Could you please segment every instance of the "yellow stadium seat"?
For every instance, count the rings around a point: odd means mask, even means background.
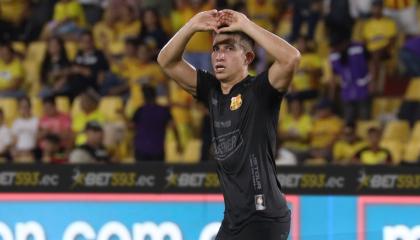
[[[46,43],[42,41],[37,41],[39,42],[31,42],[28,48],[27,53],[25,60],[30,62],[34,62],[39,64],[42,63],[43,60],[45,55],[46,49]]]
[[[175,137],[175,136],[172,130],[168,128],[167,130],[166,128],[166,133],[164,146],[165,150],[165,162],[168,163],[181,163],[182,161],[183,156],[177,150],[177,143]]]
[[[185,163],[198,163],[201,157],[201,149],[202,141],[199,139],[192,139],[186,144],[186,148],[184,150],[183,157],[183,161],[184,159]]]
[[[12,45],[12,47],[14,51],[19,53],[21,54],[25,54],[26,48],[26,46],[24,42],[13,42]]]
[[[119,97],[106,97],[102,98],[99,105],[99,109],[104,115],[107,121],[113,122],[116,121],[121,120],[121,116],[119,112],[123,110],[123,100]]]
[[[356,132],[357,136],[358,136],[363,139],[367,139],[368,132],[369,128],[374,127],[380,127],[380,122],[378,121],[373,120],[369,120],[367,121],[358,121],[356,127]]]
[[[79,96],[75,98],[72,104],[71,109],[71,116],[75,116],[79,114],[82,110],[81,109],[81,97]]]
[[[70,60],[74,60],[77,54],[78,48],[78,46],[76,42],[70,41],[66,41],[65,43],[65,47],[67,54],[67,55]]]
[[[416,141],[411,141],[406,145],[404,154],[403,159],[404,161],[411,162],[415,162],[419,160],[420,156],[420,141],[418,140]]]
[[[24,88],[28,91],[31,96],[37,96],[40,90],[40,71],[41,63],[33,62],[35,61],[26,60],[23,62],[23,66],[25,75],[24,84]]]
[[[408,122],[406,121],[398,120],[400,121],[395,121],[389,122],[385,128],[382,138],[384,140],[395,141],[404,142],[408,141],[409,136],[410,132],[410,127]]]
[[[374,119],[376,119],[382,115],[385,114],[395,113],[399,108],[401,104],[402,100],[400,98],[396,98],[378,97],[380,98],[375,98],[373,101],[372,115]]]
[[[399,164],[402,159],[403,154],[404,146],[401,142],[395,141],[391,141],[383,140],[380,145],[390,151],[392,156],[392,160],[394,164]]]
[[[32,99],[31,97],[32,110],[32,114],[37,117],[41,117],[43,112],[43,104],[41,99],[37,97],[33,97]]]
[[[59,96],[55,98],[56,105],[58,110],[59,111],[63,113],[70,113],[70,101],[68,97],[64,96]]]
[[[416,79],[412,79],[409,84],[405,93],[404,99],[411,101],[420,101],[420,78],[414,78]]]
[[[417,121],[416,124],[415,124],[411,134],[410,141],[420,141],[420,121]]]
[[[10,126],[18,115],[18,103],[16,99],[12,98],[0,98],[0,108],[3,110],[6,124]]]

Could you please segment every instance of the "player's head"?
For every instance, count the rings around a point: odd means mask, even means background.
[[[248,67],[254,59],[255,55],[253,50],[254,46],[254,41],[250,37],[245,34],[241,32],[232,32],[230,33],[215,33],[213,40],[213,48],[211,56],[213,70],[217,79],[221,81],[227,81],[234,75],[243,73],[248,71]]]

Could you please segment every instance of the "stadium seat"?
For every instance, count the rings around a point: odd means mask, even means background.
[[[121,116],[118,112],[123,110],[123,102],[122,98],[118,97],[103,97],[100,102],[99,105],[99,110],[104,114],[106,119],[110,122],[114,122],[120,120],[121,120]]]
[[[56,105],[58,110],[59,111],[63,113],[70,113],[70,107],[71,109],[70,102],[70,101],[68,97],[64,96],[59,96],[55,98]]]
[[[41,117],[43,113],[43,104],[41,99],[37,97],[33,97],[32,99],[31,97],[32,110],[32,114],[37,117]]]
[[[404,144],[398,141],[394,141],[382,140],[381,144],[380,145],[390,151],[392,156],[392,160],[394,164],[399,164],[402,159],[404,148]]]
[[[410,141],[420,141],[420,121],[417,121],[414,126],[412,132],[411,131]]]
[[[415,78],[410,81],[410,82],[405,93],[404,99],[406,100],[413,101],[420,101],[420,78]]]
[[[385,128],[382,138],[384,140],[394,141],[398,141],[403,143],[409,140],[410,128],[408,121],[399,120],[397,121],[393,121],[388,123]]]
[[[76,97],[73,102],[71,106],[71,116],[75,116],[79,114],[82,110],[81,109],[81,97],[79,96],[80,97]]]
[[[361,138],[366,140],[367,138],[369,128],[374,127],[380,127],[380,122],[378,121],[373,120],[369,120],[367,121],[358,121],[356,127],[356,134]]]
[[[5,119],[6,124],[10,126],[11,126],[13,122],[18,115],[18,103],[16,99],[12,98],[0,98],[0,108],[2,108],[4,113]]]
[[[420,141],[418,140],[416,141],[411,141],[406,145],[403,157],[403,160],[409,162],[417,162],[420,158]]]
[[[13,42],[12,45],[13,50],[18,53],[24,55],[26,50],[26,46],[24,42]]]
[[[397,112],[401,104],[402,100],[398,98],[378,97],[373,100],[372,115],[373,119],[378,119],[381,115],[388,114],[392,114]]]
[[[186,163],[198,163],[201,157],[201,149],[202,141],[199,139],[191,139],[186,145],[183,155],[183,161]]]
[[[65,43],[65,47],[67,54],[67,55],[70,60],[74,60],[77,54],[78,48],[78,46],[76,42],[70,41],[66,41]]]

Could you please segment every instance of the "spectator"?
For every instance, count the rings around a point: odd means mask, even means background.
[[[210,58],[209,50],[212,46],[211,35],[207,32],[201,32],[195,34],[190,40],[187,46],[185,51],[184,56],[194,67],[210,71],[212,70]],[[171,22],[172,26],[173,34],[180,29],[183,25],[187,23],[189,19],[193,17],[196,13],[214,8],[211,1],[207,1],[199,0],[195,1],[194,7],[190,4],[188,0],[174,0],[175,4],[174,8],[171,12]]]
[[[352,123],[348,123],[343,129],[341,139],[337,141],[334,145],[333,150],[333,162],[337,164],[344,165],[350,163],[357,152],[366,146],[366,143],[359,138],[358,137],[355,132],[355,125]]]
[[[357,152],[354,158],[354,162],[367,165],[390,164],[392,163],[392,157],[390,152],[388,149],[380,147],[381,133],[380,129],[376,128],[377,127],[373,127],[368,130],[369,145]]]
[[[28,97],[24,97],[19,100],[19,108],[20,116],[13,122],[12,129],[12,133],[14,141],[12,154],[15,162],[30,162],[34,161],[34,150],[36,149],[37,137],[39,122],[38,118],[32,115],[31,110],[31,103]]]
[[[54,95],[59,95],[66,92],[66,88],[70,66],[70,62],[68,58],[64,43],[61,38],[57,37],[53,37],[48,40],[46,53],[41,67],[41,87],[40,96],[42,98]]]
[[[408,76],[411,77],[419,77],[420,75],[420,36],[416,36],[407,40],[400,50],[399,54],[400,64],[403,69],[403,73]]]
[[[99,90],[99,86],[103,83],[106,73],[109,69],[108,61],[102,51],[96,49],[94,45],[93,37],[91,32],[86,31],[81,35],[80,40],[80,48],[76,56],[75,61],[71,69],[72,76],[69,82],[70,93],[70,97],[74,97],[78,95],[83,91],[88,88],[92,88],[97,91]]]
[[[371,68],[371,77],[375,85],[378,85],[384,81],[384,75],[380,76],[380,72],[385,72],[385,60],[388,60],[391,56],[391,52],[395,45],[397,33],[397,27],[394,21],[391,19],[383,16],[383,9],[382,0],[375,0],[372,4],[371,12],[373,16],[367,20],[364,26],[363,33],[363,37],[366,45],[371,57],[370,63],[372,67]],[[377,87],[379,86],[375,86],[375,90],[381,90]]]
[[[140,22],[137,10],[134,5],[126,4],[122,4],[119,9],[119,13],[120,19],[118,22],[116,28],[117,26],[118,41],[122,42],[128,38],[133,38],[139,36],[141,28],[141,22]],[[148,25],[151,26],[153,25]]]
[[[44,38],[47,38],[51,36],[60,36],[65,39],[76,39],[78,35],[86,25],[85,15],[82,7],[77,0],[59,0],[54,7],[53,20],[49,22],[43,34]]]
[[[86,142],[86,136],[84,133],[85,128],[87,123],[91,121],[95,121],[101,124],[105,122],[105,117],[102,113],[98,108],[100,99],[100,95],[92,89],[87,89],[80,97],[80,112],[77,112],[72,115],[72,129],[75,135],[75,142],[77,146]]]
[[[309,149],[309,136],[311,132],[312,126],[312,120],[311,116],[304,111],[303,104],[300,99],[295,97],[288,98],[289,104],[289,114],[284,115],[280,122],[279,129],[279,135],[280,139],[283,143],[283,148],[287,149],[294,153],[301,164],[307,157]]]
[[[142,14],[141,19],[142,26],[139,38],[143,42],[152,50],[152,57],[155,59],[159,51],[166,43],[168,40],[168,35],[164,32],[159,15],[156,9],[149,8],[144,10]]]
[[[102,127],[99,123],[94,121],[89,121],[86,125],[85,131],[87,138],[86,142],[84,144],[80,145],[70,153],[69,162],[73,164],[80,164],[101,163],[105,163],[110,162],[110,158],[106,149],[103,145],[103,131]]]
[[[178,146],[178,150],[180,150],[179,138],[178,135],[177,130],[171,116],[169,108],[160,106],[156,104],[156,92],[153,87],[146,85],[143,88],[143,92],[145,99],[145,105],[139,108],[135,113],[132,120],[135,128],[135,135],[134,144],[136,161],[162,161],[165,159],[164,146],[165,136],[167,127],[171,128],[174,132]]]
[[[385,15],[390,17],[396,21],[398,25],[398,29],[403,33],[408,36],[419,35],[419,27],[417,15],[417,0],[383,0],[385,9]]]
[[[297,47],[301,54],[301,60],[298,68],[294,76],[293,80],[291,84],[291,92],[302,100],[313,99],[317,98],[318,96],[320,81],[322,74],[322,67],[323,63],[320,57],[314,50],[314,42],[310,42],[310,39],[304,36],[300,36],[297,43]]]
[[[82,6],[86,21],[88,25],[92,26],[101,19],[101,18],[103,11],[102,7],[106,1],[100,0],[78,0],[79,2]]]
[[[327,36],[331,46],[335,46],[335,45],[343,40],[350,40],[352,35],[354,20],[350,12],[350,5],[352,0],[324,0],[324,8],[326,16],[325,17],[325,24],[327,31]]]
[[[309,40],[314,40],[315,33],[317,24],[321,14],[322,6],[322,0],[289,0],[291,6],[292,6],[293,10],[292,31],[290,39],[291,42],[295,42],[297,39],[301,32],[301,27],[304,22],[308,23],[307,24],[307,35]]]
[[[330,81],[332,91],[334,92],[330,95],[335,95],[336,84],[339,84],[341,88],[341,99],[344,118],[346,122],[353,122],[358,119],[366,120],[370,118],[370,114],[371,110],[369,86],[370,82],[367,59],[366,58],[366,53],[362,45],[357,43],[352,43],[346,40],[337,46],[336,50],[330,54],[329,58],[335,78]]]
[[[15,41],[19,39],[21,34],[24,32],[25,25],[30,7],[30,0],[13,0],[11,1],[0,1],[0,41]]]
[[[117,35],[117,22],[119,17],[117,9],[113,8],[109,5],[105,10],[102,20],[96,23],[93,28],[93,34],[95,42],[95,46],[100,50],[107,51],[107,48],[109,48],[109,45],[116,41],[117,41],[118,36]]]
[[[67,161],[65,153],[62,148],[61,145],[62,140],[61,140],[59,136],[55,134],[46,134],[41,140],[41,145],[43,146],[41,150],[41,154],[40,158],[42,163],[50,163],[57,164],[66,163]]]
[[[10,150],[12,142],[12,136],[11,131],[7,126],[5,122],[5,118],[4,113],[2,108],[0,108],[0,162],[9,161],[10,159]]]
[[[339,135],[341,131],[343,123],[341,119],[332,112],[332,105],[330,101],[324,99],[317,103],[316,107],[315,118],[313,122],[312,130],[310,134],[310,142],[311,152],[312,158],[320,159],[323,158],[331,161],[331,155],[332,147]]]
[[[22,86],[24,78],[24,73],[23,66],[21,61],[14,53],[13,49],[9,43],[0,43],[0,98],[9,97],[19,98],[24,96],[26,94],[22,90]]]
[[[40,119],[39,130],[39,138],[43,139],[45,137],[52,134],[57,135],[60,140],[59,146],[69,150],[72,145],[72,141],[71,120],[69,115],[64,113],[59,112],[56,107],[55,98],[51,97],[43,99],[43,115]],[[41,144],[41,150],[43,147]]]

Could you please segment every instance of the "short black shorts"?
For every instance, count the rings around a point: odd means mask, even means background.
[[[226,231],[221,227],[217,235],[216,240],[286,240],[288,237],[290,229],[290,221],[284,222],[260,221],[258,222],[252,222],[247,225],[244,229],[237,234],[233,235]]]

